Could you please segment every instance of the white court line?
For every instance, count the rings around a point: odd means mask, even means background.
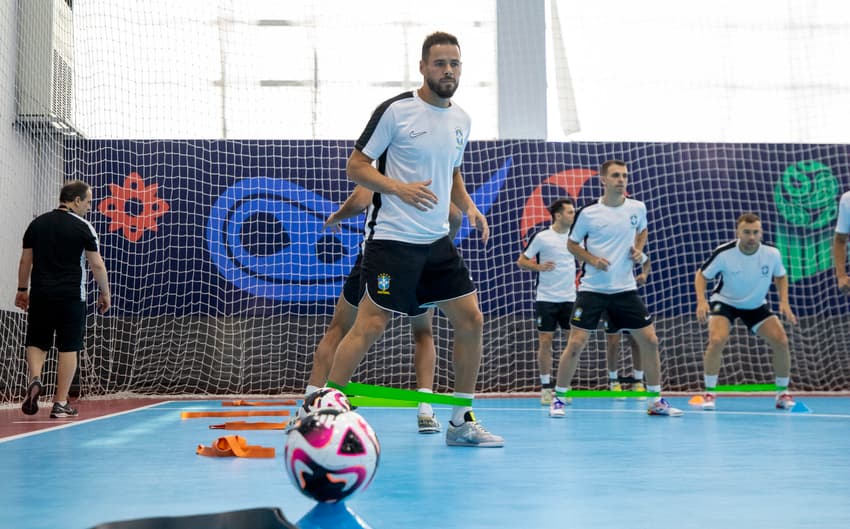
[[[83,420],[78,420],[63,422],[52,428],[42,429],[37,431],[14,435],[9,437],[0,438],[0,444],[10,441],[35,436],[41,434],[92,422],[119,416],[126,414],[133,413],[137,411],[144,411],[149,409],[173,401],[166,401],[141,407]],[[14,423],[31,423],[35,422],[40,423],[48,422],[56,424],[56,420],[50,421],[11,421]]]
[[[844,419],[850,419],[850,414],[831,414],[807,412],[803,413],[795,413],[788,411],[732,411],[728,410],[716,411],[684,410],[684,416],[695,415],[732,415],[778,417],[786,417],[790,416]],[[567,408],[567,413],[609,413],[646,414],[646,408],[639,407],[632,409],[580,408]],[[538,409],[525,407],[492,407],[483,406],[474,408],[479,414],[497,411],[520,412],[544,412],[548,409],[542,406]],[[139,408],[139,411],[157,411],[161,412],[186,411],[214,411],[221,410],[221,408],[175,408],[151,410],[149,405],[148,409]],[[362,410],[370,410],[395,411],[409,413],[412,408],[368,406]],[[432,405],[434,410],[450,411],[451,407],[436,405]]]
[[[792,416],[799,417],[808,417],[850,419],[850,414],[828,414],[807,412],[805,413],[793,413],[789,411],[764,412],[754,411],[691,411],[684,409],[684,416],[695,415],[742,415],[751,416],[784,417]],[[646,409],[614,409],[584,408],[580,409],[567,407],[567,414],[574,413],[635,413],[646,414]],[[529,408],[500,408],[477,407],[478,414],[485,412],[501,411],[522,412],[528,412]],[[547,410],[542,405],[539,411],[543,412]]]

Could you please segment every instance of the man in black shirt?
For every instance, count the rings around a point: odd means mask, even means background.
[[[18,273],[18,287],[14,305],[29,313],[25,345],[30,381],[21,410],[29,416],[38,412],[38,400],[43,388],[40,378],[47,352],[55,343],[59,353],[57,384],[51,418],[75,417],[79,412],[68,403],[68,394],[76,368],[78,351],[82,349],[85,327],[86,272],[85,263],[87,259],[99,288],[98,304],[101,314],[111,306],[111,297],[106,268],[98,249],[98,239],[93,226],[83,218],[91,210],[92,192],[87,184],[79,180],[66,183],[60,192],[59,207],[34,219],[25,231]]]

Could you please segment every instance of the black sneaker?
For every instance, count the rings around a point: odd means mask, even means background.
[[[69,402],[63,405],[55,401],[50,415],[51,418],[62,418],[73,417],[78,415],[78,409],[71,407]]]
[[[22,404],[22,412],[27,415],[35,415],[38,411],[38,400],[44,387],[38,379],[34,379],[27,388],[26,397]]]

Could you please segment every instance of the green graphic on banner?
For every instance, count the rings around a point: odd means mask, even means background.
[[[837,216],[837,195],[839,191],[839,182],[828,166],[817,160],[807,160],[788,166],[774,187],[774,202],[778,212],[786,223],[778,226],[776,236],[776,243],[783,256],[785,266],[792,282],[812,276],[831,267],[831,242],[832,232],[830,228]]]

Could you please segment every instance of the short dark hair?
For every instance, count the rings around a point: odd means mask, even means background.
[[[613,159],[612,160],[608,160],[603,163],[600,168],[600,175],[607,176],[608,170],[611,166],[615,165],[626,166],[626,162],[621,160]]]
[[[78,197],[82,200],[84,200],[91,186],[80,180],[73,180],[64,184],[60,192],[59,203],[72,202]]]
[[[422,46],[421,57],[423,61],[427,60],[430,52],[430,48],[435,45],[454,45],[461,49],[457,38],[449,33],[437,31],[427,36],[424,41]]]
[[[736,227],[743,223],[753,223],[761,221],[760,217],[755,213],[751,212],[746,212],[741,214],[737,220]]]
[[[547,208],[551,216],[553,221],[555,220],[555,215],[560,212],[563,207],[568,204],[575,207],[575,201],[570,197],[565,198],[561,198],[554,201]]]

